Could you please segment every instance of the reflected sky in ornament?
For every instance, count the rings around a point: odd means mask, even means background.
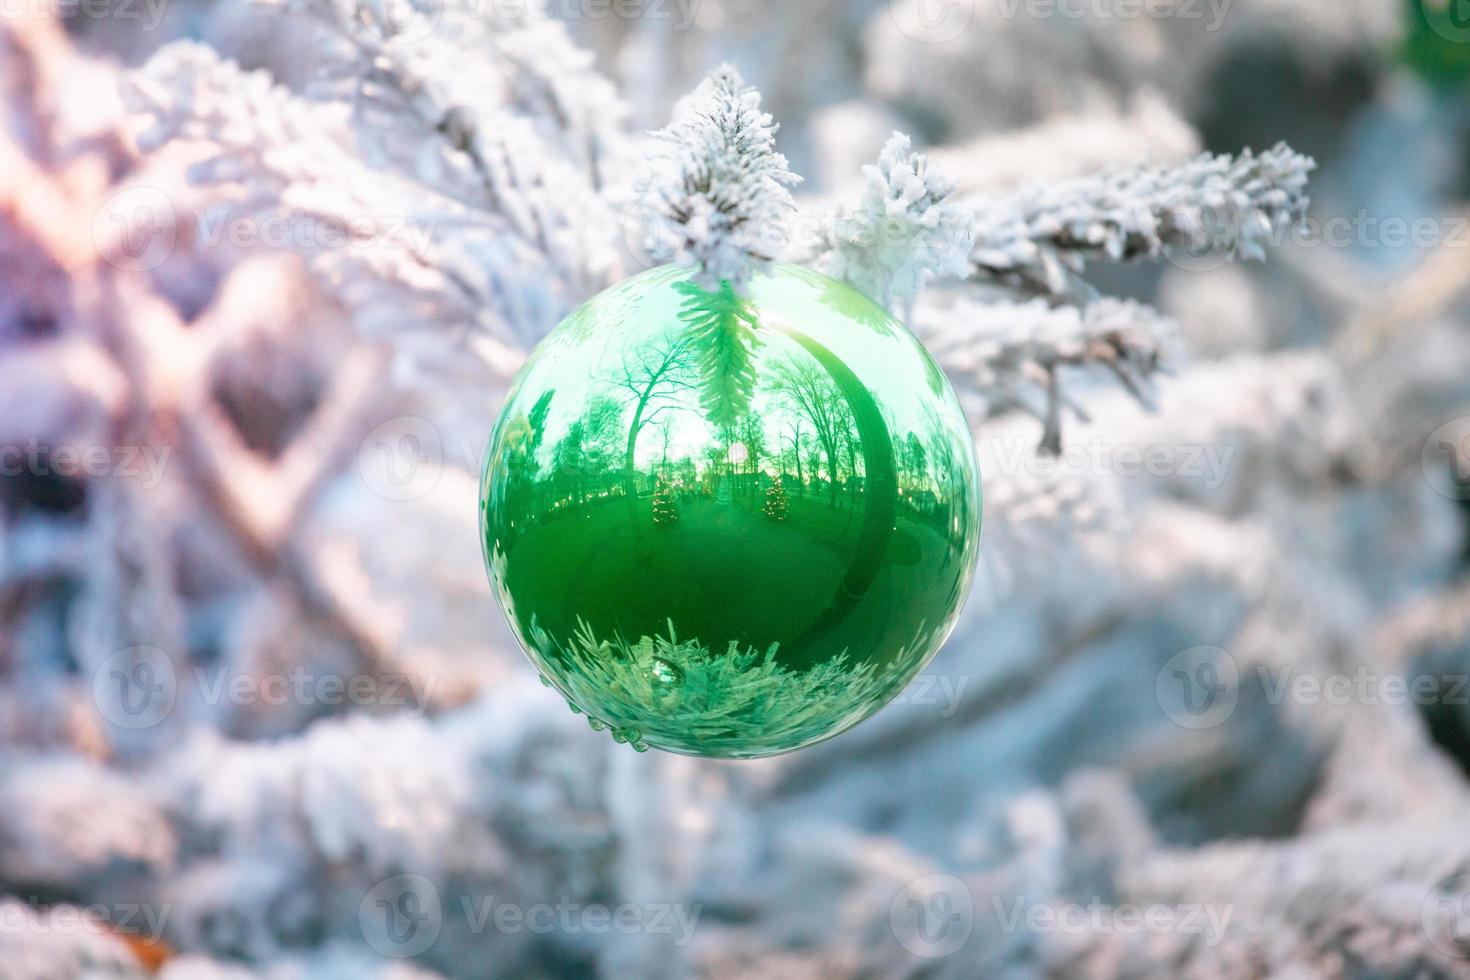
[[[908,683],[943,641],[968,591],[979,532],[979,485],[969,433],[948,383],[918,342],[880,307],[839,283],[792,265],[755,280],[749,298],[702,290],[672,266],[653,270],[608,290],[574,313],[538,348],[513,387],[491,441],[482,488],[482,529],[492,580],[515,630],[546,680],[595,723],[624,741],[695,754],[749,757],[790,750],[842,731],[881,707]]]

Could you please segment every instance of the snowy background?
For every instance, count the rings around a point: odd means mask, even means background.
[[[549,0],[6,0],[0,26],[0,978],[985,977],[1470,977],[1470,8],[1451,0]],[[864,193],[864,165],[901,129],[977,208],[971,284],[898,304],[953,377],[974,425],[986,492],[978,586],[951,641],[899,701],[850,733],[801,753],[738,765],[634,751],[593,730],[536,680],[491,599],[475,527],[477,461],[506,384],[530,346],[585,296],[639,268],[645,221],[629,175],[677,100],[724,60],[761,89],[799,185],[792,247],[826,242],[825,206]],[[1175,193],[1212,184],[1196,153],[1266,152],[1280,140],[1315,159],[1306,219],[1288,222],[1225,169],[1227,240],[1181,249]],[[1286,150],[1266,158],[1266,192],[1301,175]]]

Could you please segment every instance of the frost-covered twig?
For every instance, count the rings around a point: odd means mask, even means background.
[[[839,204],[820,233],[815,264],[820,270],[851,285],[886,307],[910,303],[931,277],[964,276],[972,244],[970,211],[954,200],[954,185],[930,165],[924,154],[912,152],[909,137],[896,131],[883,147],[877,164],[864,166],[865,187],[860,199]]]
[[[627,109],[608,80],[594,69],[591,54],[572,43],[563,24],[550,19],[532,5],[502,9],[461,2],[429,3],[406,19],[395,3],[380,5],[349,0],[281,0],[286,10],[302,9],[326,30],[324,78],[311,93],[351,105],[359,136],[374,164],[412,175],[471,208],[495,210],[508,219],[520,237],[542,251],[564,281],[585,292],[600,288],[615,269],[615,201],[601,191],[627,161]]]
[[[868,183],[860,203],[839,206],[822,236],[815,259],[819,267],[887,305],[914,298],[928,277],[972,277],[980,286],[998,286],[1046,299],[1018,306],[968,288],[924,297],[907,316],[944,366],[979,397],[983,416],[1018,408],[1043,420],[1042,450],[1059,451],[1063,406],[1086,418],[1085,410],[1060,387],[1060,367],[1102,366],[1147,408],[1151,402],[1150,376],[1160,367],[1162,340],[1173,330],[1163,316],[1139,304],[1102,300],[1081,277],[1088,258],[1123,260],[1169,256],[1222,261],[1234,255],[1262,258],[1262,243],[1283,231],[1307,206],[1303,190],[1312,162],[1281,145],[1258,157],[1248,151],[1239,158],[1203,156],[1173,168],[1134,170],[1032,188],[980,204],[972,226],[969,211],[951,201],[952,187],[895,133],[875,167],[864,168]]]
[[[724,280],[740,293],[753,274],[764,269],[779,254],[784,243],[784,221],[793,204],[788,188],[799,181],[775,146],[776,123],[760,107],[760,96],[731,65],[719,67],[676,106],[672,124],[654,135],[650,166],[639,182],[648,195],[656,226],[650,230],[649,250],[655,257],[697,266],[699,284],[712,291]]]
[[[1163,347],[1173,325],[1147,306],[1103,299],[1082,277],[1088,259],[1128,260],[1169,257],[1177,263],[1215,265],[1234,257],[1263,258],[1263,247],[1301,216],[1306,206],[1305,183],[1314,162],[1281,144],[1258,157],[1247,151],[1238,158],[1205,155],[1173,168],[1132,170],[1031,188],[977,205],[970,273],[973,286],[923,300],[912,316],[915,328],[961,385],[977,395],[982,416],[1020,409],[1043,421],[1042,450],[1056,453],[1061,447],[1061,412],[1065,406],[1084,419],[1087,413],[1060,385],[1059,368],[1102,366],[1145,407],[1151,406],[1150,377],[1161,367]],[[1036,298],[1030,303],[994,303],[995,288]]]
[[[523,351],[615,273],[615,199],[601,191],[627,150],[622,102],[558,25],[531,9],[495,17],[461,4],[436,5],[429,34],[405,36],[409,23],[374,5],[309,0],[280,6],[312,15],[301,22],[323,36],[323,77],[304,96],[273,84],[267,74],[244,72],[206,47],[179,43],[162,49],[131,82],[132,107],[155,120],[143,143],[151,150],[175,139],[213,147],[215,152],[190,175],[231,195],[208,217],[233,229],[241,221],[290,230],[282,246],[306,256],[369,336],[399,338],[404,351],[425,334],[460,336],[474,326],[476,348],[502,378],[518,368]]]
[[[208,216],[230,228],[287,228],[282,245],[307,257],[322,280],[342,298],[365,334],[377,338],[430,329],[454,337],[473,325],[502,342],[545,332],[570,300],[557,295],[558,277],[548,274],[546,257],[510,229],[507,219],[493,212],[472,210],[399,173],[372,169],[352,150],[346,107],[300,99],[261,73],[247,73],[202,45],[179,43],[163,48],[133,80],[129,94],[134,110],[151,116],[155,124],[139,140],[150,151],[178,139],[214,148],[213,155],[191,168],[191,180],[238,191]],[[491,366],[511,372],[520,359],[512,353]]]
[[[1305,184],[1315,162],[1281,144],[1257,156],[1247,150],[1238,157],[1204,154],[1180,166],[1161,169],[1140,168],[1049,185],[1038,185],[996,200],[978,202],[973,255],[974,275],[981,280],[1001,283],[1027,293],[1063,298],[1086,298],[1092,291],[1079,279],[1087,259],[1099,258],[1120,261],[1171,256],[1187,261],[1212,256],[1263,258],[1263,245],[1285,232],[1306,210]]]
[[[1145,407],[1153,407],[1152,376],[1159,370],[1175,325],[1169,319],[1142,303],[1103,298],[1081,307],[1053,307],[1040,298],[1024,303],[986,301],[964,290],[953,295],[948,303],[925,303],[916,311],[914,329],[961,389],[979,397],[977,409],[983,419],[1014,410],[1031,414],[1043,422],[1042,450],[1055,453],[1061,446],[1061,409],[1067,407],[1086,420],[1086,410],[1061,387],[1059,373],[1064,368],[1098,367],[1106,371]]]

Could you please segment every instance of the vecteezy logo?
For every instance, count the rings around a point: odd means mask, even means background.
[[[639,187],[640,196],[632,205],[623,211],[620,222],[627,254],[637,268],[646,269],[651,268],[663,261],[673,252],[673,233],[668,219],[664,217],[652,191]]]
[[[890,926],[896,939],[909,952],[924,958],[938,958],[950,955],[961,948],[970,937],[974,924],[973,896],[963,881],[953,875],[933,874],[909,882],[894,898],[890,906]]]
[[[422,40],[432,34],[441,19],[443,11],[442,0],[357,0],[357,20],[385,41],[411,43]]]
[[[1172,244],[1163,252],[1167,261],[1185,271],[1204,272],[1220,268],[1231,261],[1241,233],[1245,217],[1239,208],[1227,198],[1201,207],[1189,215],[1183,231],[1187,237],[1185,244]]]
[[[941,44],[957,39],[968,27],[974,18],[974,0],[889,0],[889,13],[901,33],[920,43]]]
[[[1447,40],[1457,43],[1470,43],[1470,0],[1423,0],[1421,6],[1426,22],[1435,33]]]
[[[1470,874],[1459,874],[1440,882],[1426,897],[1421,909],[1422,924],[1427,938],[1440,951],[1457,958],[1470,958]]]
[[[1426,479],[1435,491],[1450,499],[1463,500],[1470,499],[1470,416],[1448,420],[1434,431],[1423,446],[1421,461]]]
[[[437,484],[443,468],[442,442],[436,428],[424,418],[405,416],[386,421],[374,428],[362,442],[358,456],[359,472],[371,490],[388,500],[407,501],[421,497],[432,491]]]
[[[172,662],[165,652],[153,646],[135,646],[117,652],[102,662],[93,674],[92,681],[93,700],[100,714],[115,726],[131,730],[141,730],[153,727],[163,721],[172,710],[177,696],[177,676]]]
[[[443,924],[442,904],[438,890],[430,880],[420,875],[404,874],[384,880],[369,891],[359,907],[359,924],[366,942],[379,953],[394,958],[410,958],[424,953],[438,940]]]
[[[1234,659],[1227,651],[1215,646],[1196,646],[1177,653],[1164,664],[1156,678],[1156,698],[1165,715],[1173,722],[1185,728],[1202,729],[1216,727],[1228,719],[1235,709],[1238,698],[1239,674]]]
[[[111,266],[125,272],[140,272],[158,268],[172,253],[175,246],[178,216],[172,202],[164,192],[154,187],[135,185],[119,190],[104,200],[94,215],[92,225],[92,238],[99,255]]]

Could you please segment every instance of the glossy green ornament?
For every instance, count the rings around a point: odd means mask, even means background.
[[[906,686],[942,644],[968,592],[978,543],[980,493],[973,443],[948,381],[921,345],[881,307],[841,283],[797,266],[780,264],[752,281],[747,297],[700,288],[686,269],[661,266],[604,291],[567,318],[535,351],[513,386],[491,439],[481,488],[482,534],[492,582],[511,624],[542,676],[596,727],[608,727],[619,741],[697,755],[750,758],[788,751],[840,733],[878,710]]]

